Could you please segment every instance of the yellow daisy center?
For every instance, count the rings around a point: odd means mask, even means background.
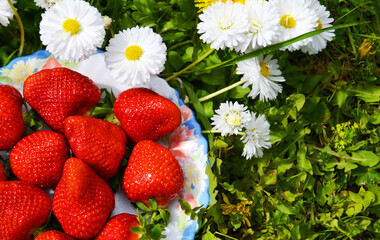
[[[257,20],[251,20],[250,23],[250,32],[255,34],[259,32],[259,31],[262,27],[261,23]]]
[[[280,23],[283,27],[288,28],[294,28],[296,25],[296,21],[291,15],[287,14],[285,15],[283,15],[280,20]]]
[[[235,111],[231,111],[233,112],[227,113],[226,118],[226,122],[230,125],[235,126],[240,125],[241,121],[241,117],[239,113]]]
[[[264,77],[268,78],[270,75],[270,71],[266,63],[264,62],[260,62],[260,72]]]
[[[319,30],[323,29],[323,25],[321,21],[319,20],[315,21],[318,23],[318,26],[313,29]]]
[[[65,31],[67,34],[69,31],[71,36],[75,35],[80,32],[80,23],[75,19],[69,19],[71,18],[67,19],[63,22],[62,27]]]
[[[127,48],[125,51],[125,55],[128,60],[132,61],[139,60],[143,52],[142,48],[140,46],[134,45],[132,45],[128,47]]]
[[[231,28],[231,27],[233,23],[232,21],[229,17],[225,16],[224,16],[220,19],[219,20],[218,25],[220,29],[225,30],[229,30],[227,29]]]

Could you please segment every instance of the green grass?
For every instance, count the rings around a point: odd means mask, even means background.
[[[101,13],[115,20],[107,34],[103,47],[107,45],[110,38],[120,30],[137,25],[151,27],[162,36],[168,49],[168,57],[162,77],[171,79],[168,83],[180,92],[181,97],[190,99],[189,105],[194,111],[204,130],[211,130],[210,119],[220,104],[228,100],[236,101],[249,106],[249,110],[265,115],[271,126],[272,148],[266,151],[263,158],[247,160],[241,156],[243,146],[238,136],[222,137],[217,134],[205,134],[210,146],[209,158],[210,166],[206,171],[210,178],[210,205],[196,212],[200,225],[195,239],[380,239],[380,144],[380,58],[379,54],[380,38],[380,2],[375,0],[357,0],[321,1],[327,8],[335,20],[334,25],[366,23],[334,30],[337,36],[322,53],[310,56],[301,52],[284,52],[269,48],[278,60],[286,82],[282,84],[284,90],[275,101],[261,102],[247,97],[248,91],[240,86],[209,99],[202,98],[241,80],[234,64],[228,64],[238,55],[231,51],[210,51],[209,46],[202,43],[196,30],[197,10],[191,0],[154,1],[148,0],[114,1],[92,0],[91,4],[98,8]],[[16,6],[24,26],[25,38],[22,55],[27,55],[44,48],[40,41],[38,33],[42,10],[35,6],[32,0],[19,0]],[[14,19],[9,26],[0,28],[0,65],[4,66],[20,54],[20,27]],[[336,125],[344,123],[357,124],[357,128],[347,127],[346,137],[339,137]],[[366,38],[373,43],[370,54],[362,56],[359,49]],[[204,59],[190,68],[185,68],[205,55]],[[340,139],[347,145],[343,148],[338,148]]]

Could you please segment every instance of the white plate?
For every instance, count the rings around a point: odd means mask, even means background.
[[[141,86],[151,89],[163,96],[170,99],[180,108],[183,120],[181,126],[172,134],[159,143],[170,149],[181,165],[185,175],[185,185],[182,194],[182,198],[190,203],[192,207],[201,206],[205,207],[209,204],[208,183],[208,177],[205,173],[207,161],[208,143],[201,133],[201,128],[199,124],[195,119],[193,112],[187,107],[179,96],[177,91],[169,86],[166,81],[158,77],[153,77],[149,83]],[[28,75],[45,68],[61,66],[69,68],[89,77],[101,88],[106,88],[113,91],[116,96],[123,91],[131,87],[113,80],[105,64],[104,54],[100,51],[82,62],[76,63],[61,62],[53,58],[49,52],[42,50],[28,56],[20,57],[15,59],[6,66],[0,69],[0,84],[8,84],[14,86],[22,92],[23,83]],[[194,238],[198,226],[196,221],[192,221],[188,216],[184,214],[179,205],[177,198],[171,201],[168,206],[171,213],[171,221],[163,234],[167,235],[167,240],[190,240]],[[115,195],[115,208],[112,214],[127,213],[136,214],[136,210],[120,189]],[[4,151],[0,151],[1,156],[7,157],[8,153]]]

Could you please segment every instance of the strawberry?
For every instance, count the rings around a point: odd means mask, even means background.
[[[52,69],[45,69],[33,74],[27,78],[24,84],[23,91],[24,97],[26,101],[42,118],[51,129],[61,132],[64,131],[63,126],[65,118],[72,115],[83,115],[93,106],[99,102],[101,94],[100,90],[91,79],[75,71],[65,68],[54,68]]]
[[[128,139],[131,139],[134,144],[142,140],[151,140],[156,141],[173,132],[181,123],[181,113],[178,107],[170,100],[147,88],[132,88],[127,90],[126,90],[119,94],[114,104],[114,113],[116,117],[120,122],[127,135]]]
[[[137,234],[132,233],[130,229],[132,227],[140,226],[139,222],[136,215],[129,214],[125,213],[121,213],[113,217],[109,220],[95,239],[96,240],[138,240],[140,236]]]
[[[6,85],[0,85],[0,140],[0,151],[4,150],[8,150],[12,148],[22,137],[24,132],[24,123],[22,115],[22,109],[23,101],[22,97],[20,93],[17,89],[12,86]]]
[[[59,231],[55,230],[49,230],[51,231],[47,231],[39,235],[34,239],[37,240],[75,240],[72,238],[68,235]]]
[[[48,130],[43,130],[32,133],[20,140],[12,149],[9,157],[11,170],[21,180],[29,183],[41,188],[52,188],[56,186],[61,177],[65,161],[70,157],[69,147],[63,134]]]
[[[153,198],[157,201],[157,206],[166,206],[170,200],[174,198],[181,193],[184,185],[184,175],[181,167],[170,151],[165,147],[150,140],[143,140],[136,144],[133,149],[124,174],[122,187],[125,194],[129,200],[142,202],[149,206],[148,199]]]
[[[47,221],[51,208],[51,201],[48,195],[42,190],[25,182],[19,181],[0,181],[0,240],[24,240],[31,239],[31,235],[34,229]]]
[[[1,163],[0,161],[0,181],[7,181],[7,178],[6,171],[2,164]]]
[[[107,121],[85,116],[70,116],[64,120],[65,135],[75,156],[83,161],[87,164],[100,176],[106,179],[110,179],[117,174],[121,161],[125,154],[127,138],[122,128]]]
[[[66,161],[64,168],[62,177],[55,190],[53,198],[53,212],[65,232],[74,238],[85,239],[89,239],[94,238],[106,222],[115,205],[114,195],[111,189],[104,180],[99,177],[91,168],[80,159],[72,157]]]

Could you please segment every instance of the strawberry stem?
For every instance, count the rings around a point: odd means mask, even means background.
[[[170,219],[170,211],[166,208],[162,208],[157,206],[157,202],[153,199],[148,199],[149,206],[141,202],[135,202],[137,207],[136,211],[138,220],[140,224],[140,227],[131,228],[132,233],[141,234],[141,238],[139,239],[153,240],[165,238],[167,236],[162,235],[162,231],[166,228]],[[145,212],[140,215],[139,209]]]

